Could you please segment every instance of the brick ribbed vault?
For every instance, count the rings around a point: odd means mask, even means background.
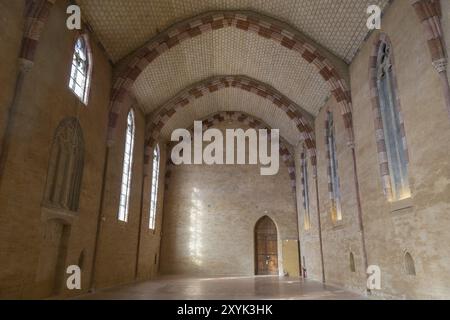
[[[206,130],[215,126],[216,125],[226,121],[232,121],[241,123],[246,126],[256,129],[266,129],[270,132],[272,128],[262,120],[243,112],[235,111],[228,111],[212,114],[197,121],[203,121],[203,129]],[[295,161],[290,149],[293,147],[282,137],[280,137],[280,155],[288,170],[294,195],[296,191],[296,184]],[[167,168],[165,178],[165,186],[168,188],[172,172],[173,164],[169,156],[166,168]],[[173,147],[173,144],[170,144],[168,149],[170,155],[170,151]],[[192,126],[188,128],[193,133],[193,128]]]
[[[313,130],[311,126],[300,111],[300,107],[276,90],[267,85],[250,78],[242,76],[220,76],[203,81],[184,90],[171,100],[148,117],[147,122],[146,165],[150,161],[152,152],[153,145],[158,141],[161,131],[167,123],[176,113],[180,109],[187,106],[197,99],[224,89],[231,88],[237,88],[257,95],[272,102],[275,108],[281,108],[295,125],[299,132],[299,134],[308,149],[312,164],[315,167],[317,163],[316,156],[316,145]]]
[[[340,74],[337,68],[325,57],[326,53],[320,50],[309,40],[299,32],[279,21],[252,12],[242,11],[223,11],[219,12],[211,12],[203,14],[174,25],[154,38],[148,43],[126,59],[127,63],[118,73],[113,88],[110,109],[108,143],[111,147],[114,142],[117,120],[121,112],[129,107],[129,99],[133,84],[147,66],[164,53],[181,43],[205,33],[224,28],[236,28],[257,34],[262,37],[274,41],[284,48],[297,52],[300,58],[316,67],[317,71],[329,86],[331,92],[336,99],[340,106],[346,128],[348,132],[350,142],[353,142],[352,115],[351,96],[346,81]]]

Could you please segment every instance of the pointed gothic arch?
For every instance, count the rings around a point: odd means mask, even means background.
[[[43,206],[55,209],[59,209],[72,212],[78,212],[81,187],[84,165],[84,140],[80,124],[76,118],[67,118],[60,123],[55,133],[51,150],[44,197]]]
[[[173,117],[179,109],[185,107],[194,101],[212,93],[229,88],[234,88],[241,89],[267,99],[273,103],[275,107],[280,108],[294,123],[307,148],[312,164],[315,168],[317,164],[316,153],[316,144],[312,127],[300,111],[300,107],[276,90],[265,84],[250,78],[242,76],[220,76],[203,81],[184,90],[155,112],[152,116],[148,118],[147,129],[146,165],[151,157],[151,153],[152,146],[158,140],[161,130],[172,116]]]

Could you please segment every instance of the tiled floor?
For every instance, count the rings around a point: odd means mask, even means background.
[[[256,300],[270,299],[268,300],[309,300],[313,299],[330,300],[351,300],[364,299],[365,297],[330,286],[326,286],[314,281],[305,281],[298,279],[294,279],[274,277],[250,277],[228,278],[189,278],[167,277],[150,282],[140,283],[102,291],[92,294],[80,297],[80,299],[93,300],[120,300],[124,299],[139,300]]]

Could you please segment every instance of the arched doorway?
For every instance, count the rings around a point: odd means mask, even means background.
[[[255,228],[255,259],[256,275],[279,275],[278,264],[278,242],[277,229],[275,224],[269,217],[265,216],[258,221]]]

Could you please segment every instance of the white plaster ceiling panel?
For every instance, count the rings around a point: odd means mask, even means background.
[[[114,62],[116,62],[144,44],[152,37],[175,23],[207,11],[224,10],[250,10],[272,17],[289,24],[324,46],[349,63],[354,56],[368,32],[366,25],[368,16],[366,12],[369,5],[378,4],[383,10],[390,0],[131,0],[77,0],[81,7],[85,18],[93,28]]]
[[[263,38],[255,34],[232,28],[227,28],[207,33],[186,41],[168,51],[150,64],[138,78],[134,85],[133,90],[138,101],[145,109],[146,113],[150,113],[187,87],[213,76],[228,75],[244,75],[270,85],[295,102],[309,113],[315,116],[323,105],[330,93],[328,85],[318,73],[315,66],[304,61],[295,51],[284,48],[274,41]]]
[[[280,135],[286,139],[290,144],[295,146],[299,143],[301,138],[299,132],[294,123],[286,114],[285,112],[275,106],[268,100],[248,92],[236,88],[230,87],[207,95],[195,100],[190,104],[185,107],[178,110],[168,121],[161,131],[161,137],[165,140],[170,141],[171,134],[175,129],[192,127],[195,120],[201,120],[210,115],[218,112],[227,111],[238,111],[246,113],[262,120],[273,129],[280,129]]]

